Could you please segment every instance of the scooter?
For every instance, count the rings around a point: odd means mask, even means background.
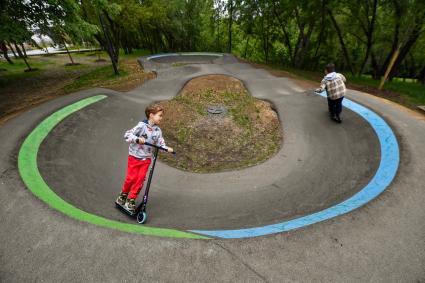
[[[125,206],[115,202],[117,208],[121,209],[124,212],[129,215],[133,217],[136,216],[136,219],[139,224],[143,224],[146,222],[148,215],[146,211],[146,210],[148,199],[149,190],[152,179],[157,157],[159,150],[162,150],[167,152],[169,151],[165,148],[146,142],[145,141],[144,145],[150,146],[155,148],[153,156],[153,162],[150,169],[149,174],[148,181],[146,185],[145,191],[142,202],[138,205],[134,213],[125,208]],[[172,154],[176,154],[175,150],[174,152],[173,150]]]

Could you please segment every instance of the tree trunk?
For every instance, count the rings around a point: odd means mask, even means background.
[[[232,51],[232,33],[233,15],[233,0],[230,0],[229,3],[229,18],[228,35],[228,53],[231,53]]]
[[[325,26],[325,22],[326,6],[326,0],[322,0],[321,17],[321,26],[319,34],[318,42],[314,56],[315,60],[316,59],[323,39]]]
[[[263,45],[265,56],[265,63],[267,64],[269,60],[269,35],[268,26],[267,29],[264,33],[264,31],[262,32],[266,35],[263,36]]]
[[[374,53],[372,50],[371,54],[372,72],[372,77],[374,80],[378,80],[379,79],[381,75],[380,74],[380,69]]]
[[[27,66],[29,68],[26,70],[31,71],[33,70],[27,61],[28,60],[24,57],[22,57],[22,58]]]
[[[75,64],[72,57],[70,52],[66,44],[66,42],[63,42],[64,45],[68,55],[70,59],[72,65],[74,65]]]
[[[139,28],[140,28],[144,43],[144,44],[150,51],[152,55],[154,53],[153,48],[151,43],[150,38],[147,31],[144,28],[142,24],[139,24]]]
[[[304,23],[300,23],[299,18],[298,11],[296,7],[295,9],[295,13],[297,25],[299,29],[299,32],[296,45],[294,50],[292,56],[293,67],[297,67],[297,59],[304,31]]]
[[[113,54],[113,58],[114,60],[116,65],[118,65],[119,54],[120,42],[121,34],[121,30],[105,10],[103,10],[103,13],[106,17],[109,23],[109,28],[108,30],[107,28],[109,41],[111,42],[111,49]]]
[[[262,17],[261,20],[261,34],[263,50],[265,58],[265,62],[266,64],[268,63],[269,51],[269,32],[268,25],[264,22],[267,21],[267,17]]]
[[[217,19],[217,36],[216,47],[217,51],[221,52],[222,51],[221,47],[220,38],[220,21],[221,20]]]
[[[386,81],[389,74],[392,69],[393,66],[395,62],[396,61],[400,51],[400,46],[399,46],[394,53],[391,59],[386,71],[384,75],[381,79],[381,81],[378,88],[380,90],[382,90],[383,87],[385,82]]]
[[[3,55],[8,62],[10,64],[14,64],[12,60],[9,58],[6,45],[4,42],[0,42],[0,47],[3,53]]]
[[[308,27],[307,34],[304,34],[303,32],[302,36],[301,47],[298,53],[296,64],[298,68],[303,68],[304,66],[305,55],[307,51],[310,44],[310,41],[311,35],[314,29],[315,23],[313,18],[312,18],[309,23]]]
[[[24,56],[22,52],[18,46],[16,42],[14,42],[14,45],[19,57],[22,58],[24,58]]]
[[[391,79],[395,76],[398,71],[398,69],[401,64],[408,54],[411,49],[414,45],[418,39],[421,33],[421,25],[416,25],[414,29],[410,35],[406,43],[401,47],[400,52],[389,75]]]
[[[115,57],[115,53],[113,49],[113,45],[110,38],[109,33],[107,29],[105,24],[103,15],[101,14],[99,17],[104,34],[105,38],[105,41],[107,45],[107,50],[113,66],[114,72],[117,75],[119,75],[119,73],[117,65],[117,60]]]
[[[343,52],[344,57],[347,64],[352,75],[354,75],[354,70],[351,63],[348,53],[348,52],[345,46],[341,31],[331,11],[332,10],[328,10],[329,15],[337,33],[339,39]]]
[[[13,54],[15,58],[19,58],[18,57],[15,52],[14,49],[13,49],[11,44],[9,43],[8,42],[8,46],[11,51]]]
[[[425,65],[420,72],[418,78],[419,81],[424,85],[425,85]]]
[[[24,57],[27,58],[28,57],[26,51],[26,50],[23,43],[21,43],[22,50],[24,54]]]
[[[376,20],[377,6],[377,0],[374,0],[373,4],[372,17],[371,21],[368,24],[368,28],[366,33],[367,41],[367,47],[365,57],[358,73],[359,76],[363,73],[364,69],[369,57],[373,42],[372,40],[373,38],[374,29]]]
[[[248,34],[247,36],[244,52],[244,56],[242,57],[247,58],[246,55],[247,57],[247,48],[248,50],[250,36]]]
[[[292,58],[293,50],[289,35],[288,31],[286,30],[285,23],[278,14],[277,11],[275,3],[275,1],[272,1],[273,5],[273,12],[282,30],[284,37],[284,41],[288,49],[288,53],[291,55],[289,57],[290,61],[292,61]],[[293,62],[290,63],[294,64],[294,62]]]
[[[15,47],[18,53],[19,57],[23,59],[28,68],[26,71],[31,71],[33,70],[29,64],[26,57],[23,54],[18,46],[16,42],[14,42]]]

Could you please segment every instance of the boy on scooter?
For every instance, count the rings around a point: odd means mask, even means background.
[[[143,145],[147,142],[165,148],[170,152],[174,152],[171,147],[167,147],[162,136],[162,132],[158,125],[160,124],[163,117],[164,111],[162,107],[158,104],[154,104],[149,106],[145,109],[146,119],[140,122],[133,128],[125,132],[124,137],[125,141],[129,143],[129,153],[128,158],[127,173],[121,192],[116,201],[118,203],[124,206],[130,213],[134,213],[136,208],[136,199],[141,189],[142,189],[145,177],[151,163],[152,155],[152,146]]]

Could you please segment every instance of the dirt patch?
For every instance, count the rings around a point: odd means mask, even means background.
[[[161,126],[168,144],[176,149],[178,153],[175,158],[165,154],[161,156],[162,160],[173,166],[184,170],[196,172],[216,172],[243,168],[263,162],[276,153],[282,145],[282,132],[277,113],[272,108],[270,103],[253,98],[247,91],[242,83],[237,79],[222,75],[210,75],[196,78],[187,83],[178,96],[169,101],[160,102],[166,111]],[[217,106],[221,109],[227,109],[221,114],[212,114],[207,111],[211,106]]]

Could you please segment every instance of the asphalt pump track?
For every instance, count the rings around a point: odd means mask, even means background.
[[[0,198],[2,202],[0,209],[0,281],[9,282],[100,282],[216,282],[425,282],[425,221],[423,173],[425,169],[425,120],[423,116],[386,100],[348,89],[343,111],[343,124],[335,124],[327,118],[326,99],[296,85],[290,79],[274,77],[265,71],[240,63],[231,56],[220,54],[198,54],[181,54],[163,55],[140,59],[146,68],[157,72],[159,77],[126,94],[98,88],[82,91],[50,101],[20,115],[0,127]],[[187,80],[206,74],[227,74],[241,79],[253,96],[273,102],[281,120],[284,137],[282,149],[274,156],[260,165],[240,170],[215,174],[198,174],[179,171],[159,161],[155,173],[148,210],[150,216],[146,225],[138,225],[115,208],[113,203],[121,187],[126,168],[127,146],[122,138],[123,132],[142,118],[144,107],[153,101],[169,99],[177,94]],[[201,238],[209,240],[197,240],[180,238]]]
[[[159,162],[153,180],[148,208],[150,217],[147,226],[187,231],[210,236],[235,238],[265,235],[301,227],[346,213],[366,203],[344,203],[375,181],[382,164],[382,144],[389,141],[380,140],[376,129],[364,115],[374,115],[367,112],[361,113],[358,108],[346,106],[343,113],[344,123],[337,124],[329,120],[326,109],[326,99],[309,91],[303,91],[286,78],[277,78],[264,71],[239,62],[233,56],[220,54],[188,54],[168,54],[144,57],[139,60],[146,69],[156,71],[157,77],[131,92],[124,94],[100,91],[98,95],[84,100],[75,100],[82,106],[68,105],[66,115],[54,124],[38,148],[29,150],[38,151],[36,165],[42,178],[50,189],[66,203],[84,212],[79,218],[84,221],[93,215],[119,222],[135,224],[134,219],[123,214],[114,207],[113,203],[122,185],[126,170],[127,144],[122,140],[123,132],[142,119],[145,107],[154,101],[172,99],[191,78],[211,74],[225,74],[240,79],[254,97],[271,101],[280,118],[284,136],[283,148],[266,162],[250,168],[220,173],[200,174],[181,171]],[[392,168],[380,174],[390,175],[379,190],[383,191],[395,175],[398,164],[398,150],[396,141],[391,139],[394,147],[391,152]],[[28,164],[21,166],[21,176],[28,168]],[[53,207],[62,205],[48,201]],[[108,226],[113,228],[115,221]],[[38,184],[26,184],[31,187]],[[36,142],[27,140],[32,145]]]

